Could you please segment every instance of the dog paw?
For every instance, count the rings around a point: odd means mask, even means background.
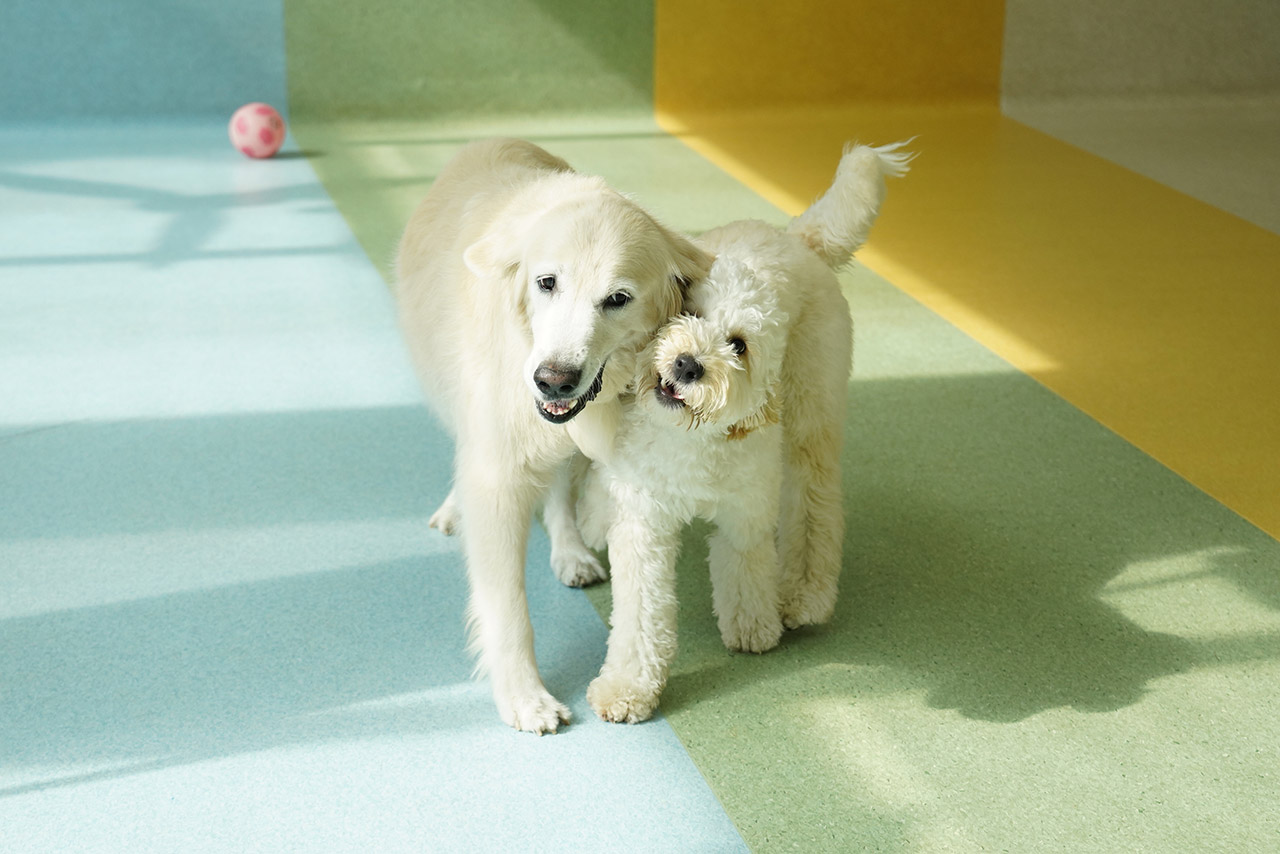
[[[535,694],[497,698],[499,713],[503,721],[517,730],[531,732],[539,735],[556,732],[560,724],[568,724],[571,719],[570,711],[547,692],[543,691]]]
[[[783,630],[783,623],[776,612],[755,617],[740,614],[722,622],[721,627],[722,640],[729,650],[742,652],[763,653],[778,646]]]
[[[584,587],[608,579],[607,571],[593,554],[585,550],[567,550],[553,551],[550,561],[555,576],[565,585],[571,587]]]
[[[637,686],[631,681],[613,676],[600,675],[591,682],[587,691],[587,698],[596,714],[605,721],[619,723],[637,723],[650,719],[659,702],[659,693],[645,690]]]
[[[830,620],[834,612],[835,602],[835,593],[825,594],[820,591],[807,590],[785,598],[780,607],[781,620],[786,629],[791,630],[805,626],[822,624]]]
[[[429,527],[437,529],[446,536],[451,536],[459,530],[461,519],[461,514],[454,501],[451,493],[442,504],[429,519]]]

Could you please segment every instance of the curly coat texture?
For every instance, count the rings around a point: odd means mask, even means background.
[[[840,463],[852,352],[852,323],[835,271],[865,240],[885,194],[885,177],[903,174],[909,157],[897,146],[856,146],[845,151],[831,188],[783,231],[757,221],[738,221],[705,234],[698,244],[717,257],[707,278],[690,289],[683,314],[666,325],[640,355],[632,404],[625,409],[612,449],[598,456],[585,477],[577,507],[579,527],[587,546],[608,546],[613,584],[612,627],[605,664],[587,692],[594,710],[605,720],[637,723],[655,711],[677,650],[675,568],[682,526],[696,516],[715,523],[708,549],[714,608],[723,642],[731,650],[762,653],[777,645],[784,629],[825,622],[833,615],[841,566],[844,526]]]

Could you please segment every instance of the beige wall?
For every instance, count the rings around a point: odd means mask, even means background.
[[[1280,0],[1007,0],[1001,89],[1006,104],[1026,100],[1076,98],[1185,97],[1280,94]]]

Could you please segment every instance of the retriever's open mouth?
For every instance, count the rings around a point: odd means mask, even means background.
[[[588,403],[595,399],[602,387],[604,365],[602,365],[596,377],[588,391],[582,397],[566,400],[542,401],[536,400],[537,411],[543,418],[552,423],[561,424],[568,422],[583,410]]]
[[[686,404],[681,394],[674,385],[662,379],[655,388],[655,393],[659,402],[665,406],[675,409],[685,407]]]

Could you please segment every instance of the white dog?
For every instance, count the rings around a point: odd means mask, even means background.
[[[516,729],[544,733],[569,720],[569,711],[546,690],[538,674],[524,584],[524,559],[532,512],[553,478],[575,451],[575,440],[588,447],[595,432],[610,433],[610,404],[633,375],[635,355],[680,307],[686,285],[704,277],[711,258],[687,240],[669,231],[598,178],[577,174],[562,160],[529,143],[510,139],[470,143],[444,168],[406,226],[397,257],[397,297],[403,330],[428,400],[456,441],[454,489],[431,521],[446,532],[464,518],[463,542],[471,590],[469,617],[480,670],[488,672],[500,717]],[[557,575],[571,583],[584,583],[604,575],[594,557],[582,547],[557,552]],[[546,518],[550,529],[573,524],[553,501]]]
[[[714,607],[723,641],[729,649],[761,653],[776,646],[784,629],[827,621],[835,606],[844,532],[840,461],[852,351],[851,315],[834,272],[864,241],[883,200],[885,175],[902,175],[910,158],[897,146],[854,147],[843,156],[832,187],[784,232],[758,221],[737,222],[708,233],[698,242],[717,257],[706,281],[691,287],[684,314],[667,325],[641,356],[633,404],[623,417],[612,452],[596,460],[583,485],[577,515],[586,543],[599,549],[607,538],[613,582],[612,628],[604,667],[587,692],[593,708],[604,720],[637,722],[653,714],[676,652],[675,566],[682,526],[696,516],[716,523],[708,548]]]

